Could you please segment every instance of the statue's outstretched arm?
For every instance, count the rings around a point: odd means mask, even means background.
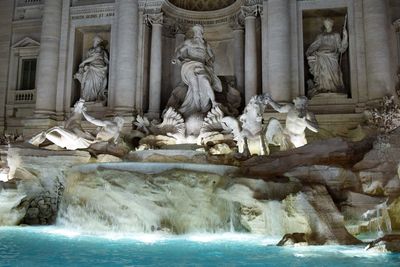
[[[266,99],[267,103],[271,105],[272,108],[280,113],[287,113],[291,110],[292,106],[293,105],[289,104],[282,105],[273,100],[268,94],[266,97]]]
[[[318,123],[314,114],[310,112],[308,112],[306,118],[307,128],[310,130],[314,132],[318,132],[319,131],[319,127]]]
[[[93,124],[97,126],[103,127],[107,126],[107,122],[99,120],[100,119],[95,119],[95,118],[87,114],[86,111],[83,111],[82,113],[86,120]]]

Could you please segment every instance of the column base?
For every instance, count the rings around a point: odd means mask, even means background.
[[[132,107],[114,107],[113,109],[113,113],[116,115],[125,117],[126,116],[132,116],[136,114],[136,112],[134,108]]]
[[[160,111],[147,111],[149,112],[145,113],[145,117],[146,117],[151,120],[158,119],[160,119]]]
[[[56,115],[56,112],[51,110],[36,110],[35,109],[33,118],[38,119],[47,119],[52,118],[50,119],[55,119]]]
[[[23,120],[23,124],[24,126],[22,133],[25,139],[26,140],[31,137],[35,135],[52,127],[57,126],[63,125],[64,121],[58,121],[54,118],[52,118],[46,117],[48,118],[42,117],[43,118],[36,117],[35,113],[34,117]]]

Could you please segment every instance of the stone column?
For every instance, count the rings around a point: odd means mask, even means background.
[[[175,43],[175,49],[176,49],[185,42],[185,31],[181,25],[177,24],[176,24]],[[182,80],[181,75],[181,64],[175,64],[173,67],[173,86],[176,87],[181,81]]]
[[[242,13],[245,17],[245,72],[245,103],[249,102],[252,96],[257,95],[257,61],[256,28],[256,17],[258,14],[258,6],[246,6],[242,8]]]
[[[160,14],[147,15],[146,19],[152,26],[151,42],[150,59],[149,99],[149,105],[148,116],[154,118],[159,117],[160,113],[161,96],[162,76],[162,43],[163,13],[158,13]]]
[[[269,86],[268,81],[268,28],[268,2],[264,0],[263,3],[263,7],[262,11],[260,15],[261,19],[261,27],[262,33],[261,38],[262,56],[262,65],[261,63],[262,69],[262,92],[265,93],[269,92],[268,87]]]
[[[7,88],[7,84],[11,82],[7,77],[8,73],[8,69],[12,67],[12,62],[10,62],[10,53],[11,51],[10,46],[12,38],[12,25],[13,17],[14,1],[7,1],[2,3],[0,10],[0,30],[1,34],[0,43],[0,102],[0,135],[4,131],[6,119],[6,115],[5,110],[6,110]]]
[[[268,70],[268,78],[269,90],[273,99],[277,101],[291,102],[292,98],[291,91],[291,72],[290,61],[291,57],[290,18],[290,0],[269,0],[268,3],[267,13],[268,35],[268,59],[269,63]]]
[[[113,92],[114,106],[115,113],[124,114],[131,114],[134,109],[137,71],[136,70],[138,35],[138,1],[134,0],[118,0],[116,11],[117,9],[116,17],[118,25],[117,28],[117,45],[116,76],[115,91]]]
[[[391,60],[389,44],[389,24],[388,20],[389,14],[387,8],[387,0],[363,0],[364,30],[365,34],[366,56],[367,74],[368,92],[369,100],[376,100],[392,92],[393,84],[391,65]]]
[[[45,0],[43,14],[41,36],[41,41],[39,59],[37,68],[36,97],[36,107],[35,114],[40,116],[41,115],[47,117],[54,114],[56,109],[57,80],[58,78],[59,53],[60,45],[62,11],[62,0]]]
[[[397,51],[398,61],[397,61],[399,68],[400,66],[400,19],[399,19],[397,20],[393,23],[393,24],[395,28],[397,40]],[[400,72],[400,69],[399,70]]]
[[[68,45],[70,21],[70,10],[71,0],[63,0],[62,18],[61,29],[60,41],[59,60],[58,77],[57,84],[56,107],[56,114],[58,119],[62,120],[64,116],[65,111],[69,108],[70,104],[66,107],[65,91],[66,85],[65,87],[67,77],[66,72],[67,74],[68,60]]]
[[[235,20],[232,26],[233,27],[234,43],[234,70],[236,81],[236,86],[240,93],[244,96],[244,40],[244,30],[243,25],[244,21],[243,21],[241,16],[238,16]]]

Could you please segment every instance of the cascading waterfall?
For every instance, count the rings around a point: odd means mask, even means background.
[[[265,224],[266,232],[271,234],[272,236],[276,236],[276,237],[284,235],[285,232],[284,227],[284,221],[281,219],[284,217],[282,203],[278,201],[268,201],[266,202],[265,203],[264,212]]]
[[[18,209],[18,205],[20,204],[22,199],[26,197],[26,195],[20,192],[16,189],[0,189],[0,226],[7,225],[15,225],[24,217],[25,213],[25,209]]]
[[[390,233],[392,232],[392,229],[390,217],[388,211],[387,203],[385,202],[382,203],[376,206],[377,215],[376,217],[378,225],[378,229],[377,229],[379,237],[380,236],[384,236],[385,232]],[[382,228],[382,220],[385,227],[385,229]],[[381,222],[379,221],[380,219],[381,221]]]
[[[75,173],[67,178],[63,199],[61,203],[57,223],[68,228],[76,228],[86,231],[104,231],[137,232],[147,233],[157,231],[171,232],[179,234],[199,232],[222,232],[235,230],[234,223],[239,220],[234,217],[239,215],[234,212],[234,204],[228,200],[224,199],[219,193],[223,188],[229,178],[224,178],[217,175],[178,170],[169,171],[156,175],[148,175],[127,171],[104,170],[85,174]]]

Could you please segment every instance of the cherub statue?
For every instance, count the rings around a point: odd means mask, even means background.
[[[286,150],[303,146],[307,144],[307,140],[305,134],[305,130],[308,129],[314,132],[319,132],[319,126],[314,114],[307,110],[308,105],[308,101],[307,97],[298,97],[293,100],[293,104],[280,105],[272,99],[269,95],[265,95],[265,101],[273,107],[277,111],[280,113],[287,113],[286,122],[284,128],[278,120],[274,118],[270,119],[265,133],[267,148],[269,144],[279,145],[281,150]]]

